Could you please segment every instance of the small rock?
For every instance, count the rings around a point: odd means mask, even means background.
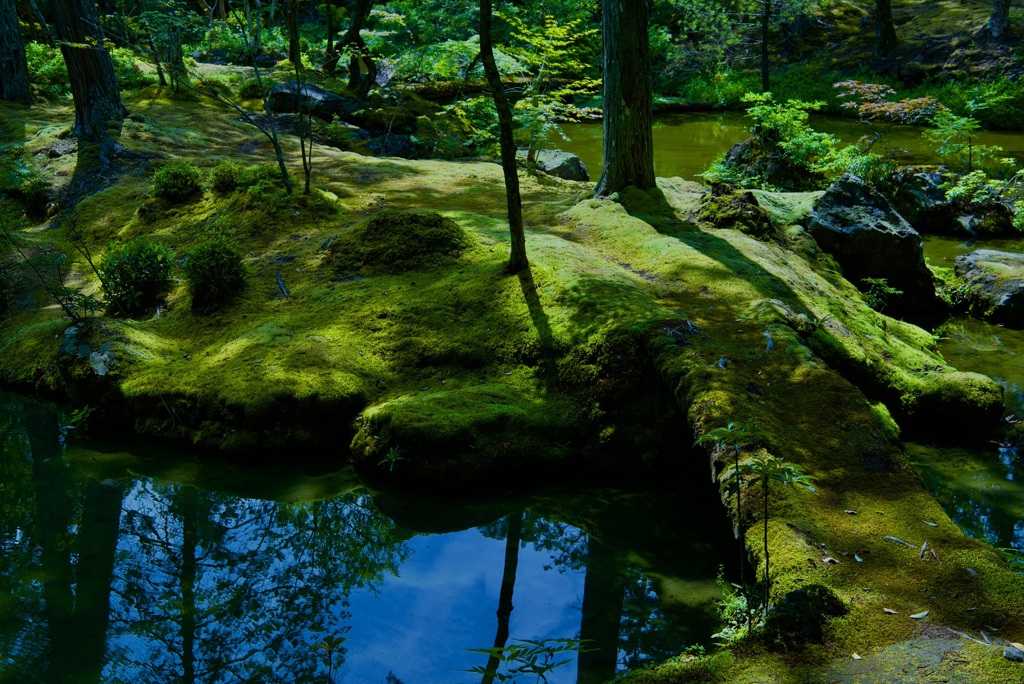
[[[1006,659],[1016,662],[1024,662],[1024,651],[1014,646],[1006,646],[1003,654]]]

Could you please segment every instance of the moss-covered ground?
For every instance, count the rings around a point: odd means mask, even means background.
[[[588,185],[523,176],[530,271],[510,277],[502,270],[508,254],[501,167],[490,162],[454,163],[365,157],[321,146],[314,149],[313,198],[211,192],[177,205],[149,198],[153,170],[173,159],[188,159],[206,172],[225,158],[252,165],[271,161],[268,142],[214,103],[178,98],[154,87],[131,98],[121,143],[153,160],[89,167],[89,149],[50,157],[70,112],[55,106],[30,110],[3,105],[3,118],[24,122],[9,136],[27,150],[44,176],[74,184],[77,172],[101,186],[62,220],[18,230],[32,254],[62,249],[73,222],[96,254],[138,236],[148,236],[182,253],[213,232],[242,246],[251,285],[234,303],[211,315],[193,313],[185,284],[176,281],[159,311],[134,321],[112,316],[91,319],[68,345],[68,320],[42,297],[10,315],[0,327],[0,381],[93,405],[95,423],[233,453],[238,457],[345,459],[350,451],[362,472],[420,487],[464,488],[476,482],[539,481],[567,471],[628,473],[668,460],[680,478],[727,474],[725,454],[689,448],[690,439],[732,421],[748,427],[746,457],[761,450],[797,464],[818,477],[816,494],[773,486],[768,526],[774,597],[814,584],[832,589],[850,609],[825,627],[825,643],[794,651],[745,642],[698,664],[677,662],[632,676],[635,682],[668,682],[699,678],[733,682],[829,681],[855,652],[866,658],[950,627],[975,637],[992,626],[1007,640],[1024,641],[1024,581],[995,550],[960,533],[906,463],[899,441],[900,426],[963,428],[994,420],[1001,410],[1001,390],[991,379],[947,367],[926,330],[876,314],[795,222],[811,203],[807,196],[775,196],[760,202],[774,222],[772,230],[701,219],[706,200],[698,186],[665,178],[654,192],[627,191],[612,200],[590,199]],[[346,243],[383,210],[442,214],[465,232],[458,249],[399,273],[340,271],[330,245]],[[974,642],[958,653],[956,665],[978,673],[976,681],[1004,681],[1020,672]],[[739,512],[724,489],[725,508],[747,532],[747,547],[761,571],[762,502],[748,493]],[[112,350],[114,361],[107,375],[96,376],[79,345]],[[70,280],[97,294],[96,278],[78,262]],[[289,165],[300,169],[296,143],[284,140]],[[665,434],[681,442],[665,449]]]

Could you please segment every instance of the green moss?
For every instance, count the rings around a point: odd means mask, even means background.
[[[384,211],[374,216],[363,224],[343,234],[329,246],[326,261],[331,267],[342,272],[368,275],[401,273],[405,271],[434,267],[453,262],[467,244],[466,234],[455,222],[436,213],[424,214]]]

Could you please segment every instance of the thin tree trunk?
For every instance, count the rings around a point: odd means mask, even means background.
[[[655,187],[652,129],[652,101],[646,0],[602,0],[602,30],[604,41],[603,71],[604,75],[603,107],[604,157],[602,174],[595,191],[598,196],[610,195],[632,185],[643,190]]]
[[[127,112],[121,100],[113,65],[108,51],[103,46],[104,36],[92,0],[56,0],[54,6],[57,34],[62,43],[60,48],[66,62],[75,108],[75,120],[73,130],[78,137],[99,142],[109,137],[111,128],[116,128],[118,135]]]
[[[890,57],[895,51],[897,43],[897,39],[891,5],[891,0],[876,0],[876,29],[877,43],[876,47],[878,55],[882,57]]]
[[[988,21],[987,27],[991,33],[993,37],[997,39],[1002,37],[1009,27],[1009,16],[1011,0],[995,0],[993,6],[992,12]]]
[[[508,273],[517,273],[528,267],[526,252],[520,190],[516,161],[517,150],[513,136],[513,122],[510,103],[507,97],[495,61],[491,34],[492,0],[480,0],[480,54],[488,84],[491,89],[499,120],[499,131],[502,165],[506,191],[507,209],[510,232],[511,251],[507,269]]]
[[[762,0],[763,6],[761,25],[760,58],[760,68],[762,92],[770,92],[770,74],[769,51],[769,33],[771,18],[771,14],[772,0]]]
[[[31,104],[32,98],[28,80],[27,60],[21,35],[14,0],[0,0],[0,100],[13,101]]]
[[[497,628],[494,643],[494,649],[504,649],[510,634],[510,617],[513,610],[513,605],[512,601],[517,572],[519,547],[522,537],[524,513],[510,514],[507,519],[508,526],[505,551],[503,571],[497,614]],[[500,664],[500,658],[496,654],[489,657],[486,668],[490,672],[496,672]],[[492,684],[496,677],[486,673],[482,679],[482,684]]]

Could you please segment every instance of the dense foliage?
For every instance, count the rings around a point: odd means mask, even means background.
[[[188,252],[182,267],[191,300],[192,309],[199,313],[211,313],[228,303],[247,288],[247,275],[241,251],[236,245],[221,237],[215,237],[200,243]]]
[[[113,248],[99,265],[109,295],[114,301],[110,302],[110,309],[133,315],[143,312],[153,306],[162,292],[170,283],[173,260],[173,252],[165,246],[144,239]]]

